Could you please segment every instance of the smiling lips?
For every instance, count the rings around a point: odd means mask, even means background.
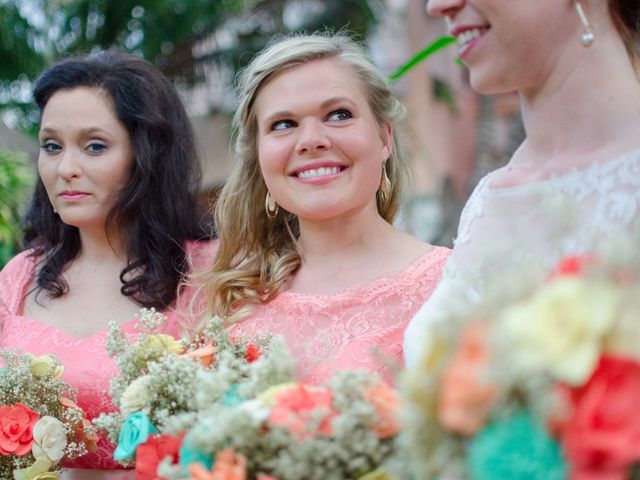
[[[451,34],[456,37],[458,47],[460,56],[462,58],[472,49],[476,42],[478,40],[488,31],[488,27],[466,27],[464,28],[457,28],[452,31]]]
[[[89,193],[85,192],[77,191],[65,191],[60,194],[60,197],[64,199],[66,201],[76,201],[80,200],[89,196]]]
[[[291,175],[292,177],[297,179],[306,183],[324,183],[332,180],[348,167],[333,164],[335,165],[311,166],[296,170]]]

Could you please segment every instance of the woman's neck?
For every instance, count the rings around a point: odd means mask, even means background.
[[[114,234],[108,235],[104,230],[97,230],[79,229],[81,245],[80,257],[83,261],[104,263],[107,262],[124,264],[126,261],[126,251],[123,240],[120,235]]]
[[[304,263],[308,265],[318,263],[330,262],[334,260],[339,262],[346,258],[352,258],[375,250],[383,242],[387,232],[395,229],[383,219],[377,212],[367,208],[366,210],[355,215],[347,217],[318,222],[300,220],[300,236],[298,240],[298,247]]]
[[[638,142],[637,138],[628,134],[631,128],[636,131],[640,123],[640,86],[631,61],[618,37],[602,36],[589,49],[577,45],[565,56],[539,89],[521,92],[522,112],[527,138],[521,149],[524,153],[523,157],[538,162],[553,161],[558,158],[589,155],[598,152],[605,153],[617,147],[624,151],[629,143]]]

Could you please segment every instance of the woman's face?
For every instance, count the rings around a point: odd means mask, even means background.
[[[391,141],[391,125],[378,125],[369,106],[366,95],[352,70],[335,59],[322,59],[283,71],[263,86],[256,99],[255,109],[258,126],[258,156],[260,166],[266,185],[278,204],[301,219],[324,220],[348,216],[367,209],[377,214],[376,193],[380,185],[383,162],[389,158]]]
[[[469,69],[471,86],[480,93],[504,93],[512,91],[524,91],[539,88],[551,74],[555,66],[562,62],[566,46],[580,47],[579,18],[571,0],[429,0],[426,7],[430,15],[446,18],[450,34],[457,38],[460,58]]]
[[[129,134],[114,113],[112,102],[103,90],[79,87],[56,92],[48,101],[42,113],[39,137],[41,148],[38,160],[38,170],[52,206],[64,223],[83,229],[104,229],[105,222],[117,195],[129,179],[134,161]]]

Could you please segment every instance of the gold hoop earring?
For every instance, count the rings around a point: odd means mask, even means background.
[[[279,211],[279,207],[274,198],[268,190],[265,199],[265,210],[267,218],[271,221],[275,219]]]
[[[391,191],[391,182],[387,174],[386,167],[386,160],[382,165],[382,177],[380,185],[380,195],[383,203],[386,203],[389,195]]]
[[[584,27],[584,32],[581,36],[581,44],[585,47],[589,47],[593,42],[595,38],[593,27],[588,18],[583,7],[581,0],[575,0],[575,6],[576,10]]]

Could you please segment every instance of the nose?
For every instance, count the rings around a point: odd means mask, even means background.
[[[80,175],[81,169],[78,156],[80,153],[73,152],[72,149],[67,149],[62,152],[57,168],[58,173],[60,177],[66,180],[71,180],[71,179]]]
[[[296,147],[297,154],[311,153],[326,150],[331,147],[331,142],[327,135],[321,120],[313,118],[311,119],[307,119],[298,125],[298,135]]]
[[[428,0],[427,5],[427,11],[429,15],[436,17],[452,17],[459,10],[463,7],[467,0]]]

